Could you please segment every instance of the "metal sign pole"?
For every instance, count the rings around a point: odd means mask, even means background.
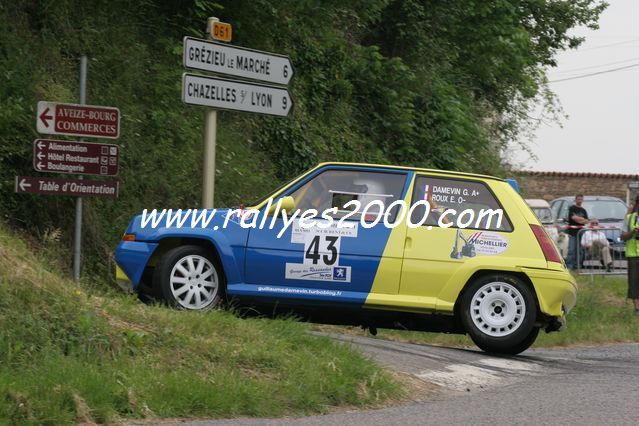
[[[216,133],[217,121],[217,113],[215,109],[207,108],[204,114],[203,157],[203,173],[202,208],[213,208],[214,204],[215,158]],[[207,20],[207,38],[211,40],[211,29],[214,22],[219,21],[219,18],[212,17]]]
[[[83,201],[82,197],[76,197],[75,219],[74,242],[73,273],[75,283],[80,282],[81,250],[82,213],[83,207]],[[87,63],[87,56],[83,55],[80,59],[80,104],[86,104],[86,85]],[[78,178],[82,181],[82,175]]]
[[[204,159],[203,164],[203,196],[202,200],[203,208],[213,208],[214,200],[215,157],[217,112],[212,108],[206,108],[204,115],[204,150],[203,155]]]

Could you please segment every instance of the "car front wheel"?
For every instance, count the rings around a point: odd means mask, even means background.
[[[488,352],[507,354],[517,354],[524,351],[533,344],[540,330],[535,325],[537,311],[534,297],[529,287],[518,278],[510,275],[491,274],[479,278],[472,283],[463,294],[461,304],[461,319],[465,329],[478,347]]]
[[[175,248],[169,251],[162,256],[155,269],[153,279],[154,283],[159,283],[164,299],[169,305],[189,310],[202,310],[209,309],[220,303],[223,290],[221,269],[209,251],[199,246],[188,245]]]

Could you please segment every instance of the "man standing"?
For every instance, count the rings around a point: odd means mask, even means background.
[[[568,269],[577,269],[577,251],[579,248],[578,234],[580,229],[574,227],[579,226],[585,226],[588,222],[588,216],[586,210],[582,207],[583,199],[583,194],[577,194],[575,197],[575,204],[569,207],[568,212],[568,224],[570,227],[567,231],[569,238],[569,245],[567,261],[566,261]]]
[[[593,257],[599,258],[605,267],[607,272],[611,272],[612,262],[608,240],[603,232],[597,229],[599,225],[598,219],[592,217],[590,224],[593,229],[587,230],[582,234],[581,245],[584,249],[588,250]]]
[[[626,241],[626,255],[628,266],[628,298],[633,299],[635,311],[635,315],[639,315],[639,221],[638,217],[639,207],[639,195],[638,195],[632,208],[631,213],[627,215],[621,236],[622,240]]]

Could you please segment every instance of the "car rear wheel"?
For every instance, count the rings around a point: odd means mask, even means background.
[[[153,279],[155,283],[159,283],[164,299],[169,305],[188,310],[204,310],[212,308],[220,303],[223,290],[221,269],[212,255],[209,251],[199,246],[188,245],[175,248],[169,251],[162,256],[155,269]]]
[[[485,351],[504,354],[517,354],[524,351],[533,344],[539,331],[535,325],[537,308],[534,297],[528,286],[515,276],[491,274],[479,278],[472,283],[463,294],[461,302],[461,320],[466,330],[476,345]]]

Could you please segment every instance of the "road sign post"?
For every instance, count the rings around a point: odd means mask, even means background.
[[[26,176],[16,176],[14,192],[50,195],[67,195],[76,197],[73,245],[73,276],[75,283],[80,281],[83,196],[118,198],[119,183],[115,181],[84,181],[82,175],[116,176],[118,172],[119,162],[119,147],[113,144],[87,143],[83,141],[67,141],[51,139],[35,139],[33,146],[33,166],[36,171],[54,173],[63,173],[81,175],[76,179],[67,179]],[[39,133],[85,137],[118,138],[120,133],[120,113],[118,108],[86,105],[86,91],[87,57],[83,54],[80,59],[79,80],[79,104],[71,104],[42,101],[37,103],[36,126]]]
[[[182,80],[182,99],[186,104],[205,106],[203,149],[204,162],[202,203],[204,208],[212,208],[214,196],[215,154],[217,117],[216,109],[223,109],[281,116],[287,116],[294,105],[290,94],[286,88],[266,84],[197,75],[185,73]],[[210,40],[231,41],[232,28],[230,24],[222,23],[215,16],[207,19],[206,40],[187,37],[183,38],[183,65],[188,68],[274,84],[287,85],[295,73],[288,56],[228,45]]]
[[[216,144],[217,122],[217,110],[208,107],[204,112],[203,147],[203,175],[202,198],[202,207],[208,209],[214,207],[214,194],[215,174],[216,168],[215,164]],[[220,23],[217,17],[210,17],[207,21],[207,27],[206,36],[210,39],[214,35],[216,24]],[[228,33],[230,39],[230,27]]]
[[[78,197],[76,200],[76,206],[74,229],[74,240],[73,273],[75,282],[79,283],[80,279],[81,265],[81,241],[82,223],[83,201],[82,197]],[[87,55],[82,55],[80,59],[80,76],[79,83],[80,89],[79,100],[81,105],[86,104],[86,85],[87,63]],[[118,114],[118,128],[116,133],[119,135],[119,111]],[[57,107],[54,112],[57,114]],[[79,178],[81,181],[82,177]]]
[[[213,208],[214,204],[215,163],[216,145],[217,111],[212,108],[206,108],[204,112],[204,126],[203,149],[203,192],[202,203],[204,208]]]

